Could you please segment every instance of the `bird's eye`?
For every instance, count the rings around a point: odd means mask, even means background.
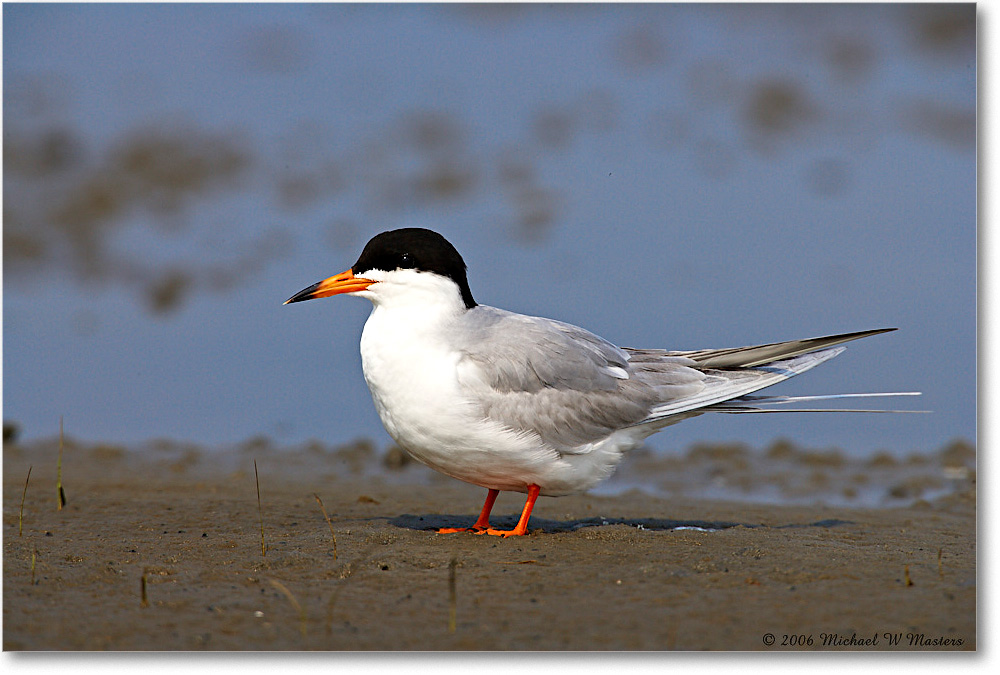
[[[403,253],[400,258],[399,267],[405,269],[414,268],[415,264],[412,257],[410,253]]]

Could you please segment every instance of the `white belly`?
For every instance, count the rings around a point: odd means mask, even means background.
[[[447,336],[435,333],[435,325],[416,317],[406,317],[397,311],[387,312],[376,307],[366,323],[361,340],[363,371],[377,411],[388,433],[417,460],[449,476],[487,488],[525,492],[530,484],[540,485],[542,495],[560,495],[587,489],[612,473],[623,452],[637,444],[645,434],[620,432],[587,453],[561,455],[533,434],[514,432],[488,419],[460,383],[458,373],[460,354],[447,348]]]

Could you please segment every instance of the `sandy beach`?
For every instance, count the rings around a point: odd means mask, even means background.
[[[976,508],[974,471],[949,493],[895,507],[768,504],[687,496],[663,499],[637,491],[539,500],[526,538],[436,534],[431,528],[471,524],[486,492],[364,447],[276,449],[261,440],[229,453],[204,453],[195,447],[167,444],[140,452],[117,447],[66,442],[61,468],[67,506],[57,510],[56,441],[3,448],[4,650],[701,650],[924,651],[976,649]],[[496,523],[512,526],[524,497],[503,493],[494,510]],[[261,501],[259,511],[253,462],[257,462]],[[733,466],[722,456],[716,466]]]

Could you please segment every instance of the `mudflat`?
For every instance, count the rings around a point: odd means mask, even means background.
[[[232,453],[202,452],[192,445],[140,451],[102,445],[65,444],[61,468],[66,507],[57,509],[56,469],[57,441],[5,447],[3,461],[3,646],[5,650],[722,650],[923,651],[976,649],[976,504],[974,479],[946,495],[894,508],[758,504],[685,496],[663,500],[635,490],[612,496],[582,495],[537,501],[528,536],[509,538],[433,532],[435,527],[468,525],[476,518],[486,490],[429,473],[410,481],[411,469],[375,474],[358,469],[359,454],[279,449],[262,442]],[[524,496],[502,493],[494,509],[494,524],[513,526]]]

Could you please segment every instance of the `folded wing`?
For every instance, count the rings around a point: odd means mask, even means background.
[[[466,337],[459,369],[460,381],[486,417],[516,432],[533,434],[561,453],[584,453],[615,431],[631,427],[647,427],[650,434],[667,425],[706,412],[771,412],[765,405],[797,402],[789,397],[751,397],[753,393],[798,375],[844,352],[843,343],[892,330],[882,329],[738,348],[677,351],[620,348],[581,328],[544,318],[528,317],[483,306],[468,311],[468,323],[460,333]]]

